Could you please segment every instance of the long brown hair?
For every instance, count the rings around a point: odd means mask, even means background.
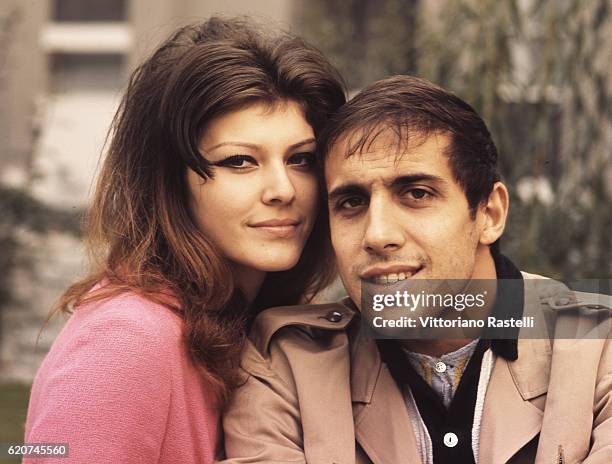
[[[300,39],[284,33],[267,34],[245,19],[212,18],[206,22],[181,28],[162,44],[153,55],[134,71],[111,128],[109,146],[97,181],[94,198],[87,215],[86,238],[92,265],[90,274],[67,289],[53,311],[71,312],[77,306],[132,291],[171,309],[183,318],[185,344],[192,361],[208,380],[223,404],[238,382],[236,362],[244,341],[249,318],[256,311],[267,306],[295,304],[306,299],[328,284],[334,271],[333,256],[329,241],[326,208],[322,207],[298,264],[287,272],[269,273],[249,315],[234,283],[228,263],[197,227],[189,209],[186,171],[191,168],[204,179],[214,178],[211,166],[198,150],[198,143],[209,121],[220,115],[256,102],[272,105],[289,99],[302,105],[307,120],[317,136],[330,114],[345,102],[344,85],[340,76],[320,52]],[[92,291],[97,282],[103,285]]]

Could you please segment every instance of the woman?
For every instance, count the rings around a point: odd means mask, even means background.
[[[134,72],[114,122],[112,137],[89,213],[87,239],[95,265],[90,275],[68,288],[57,308],[74,312],[43,363],[34,382],[26,426],[26,443],[69,443],[69,458],[57,462],[183,462],[212,462],[220,438],[217,433],[219,412],[239,381],[236,366],[249,321],[258,310],[267,306],[293,304],[311,296],[329,282],[332,257],[327,237],[325,211],[318,208],[321,192],[315,157],[315,139],[327,116],[346,100],[340,76],[318,51],[296,38],[287,35],[267,36],[244,20],[212,19],[205,23],[180,29]]]

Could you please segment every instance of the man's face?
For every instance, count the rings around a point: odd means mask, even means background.
[[[420,139],[399,153],[394,132],[382,132],[363,152],[346,157],[346,140],[338,142],[329,152],[325,167],[325,174],[329,200],[331,234],[342,280],[349,295],[358,306],[361,302],[361,285],[365,282],[387,283],[408,278],[419,279],[469,279],[475,277],[475,270],[488,254],[488,247],[480,241],[485,222],[484,213],[479,209],[475,218],[471,217],[466,196],[454,177],[445,150],[449,146],[450,136],[442,134],[433,134],[425,138],[412,136],[413,140]]]

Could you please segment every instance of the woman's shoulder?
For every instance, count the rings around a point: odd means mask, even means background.
[[[68,329],[79,330],[89,330],[102,327],[113,333],[115,329],[128,330],[138,334],[162,337],[181,335],[182,319],[166,306],[148,299],[133,292],[127,292],[97,301],[89,302],[77,307],[66,325]]]
[[[59,392],[73,389],[80,385],[91,385],[94,379],[106,386],[99,391],[106,392],[120,385],[123,392],[145,389],[147,385],[156,385],[155,390],[167,391],[172,383],[170,376],[175,366],[181,366],[186,355],[182,340],[181,319],[165,307],[132,293],[126,293],[95,302],[86,303],[77,307],[48,352],[37,374],[35,385]]]
[[[51,442],[74,441],[74,455],[80,457],[79,462],[92,462],[91,455],[102,452],[109,453],[109,443],[115,443],[112,449],[146,454],[147,458],[130,458],[125,455],[121,458],[128,461],[149,462],[158,461],[159,447],[165,436],[169,418],[179,415],[172,402],[175,392],[180,395],[184,391],[187,353],[182,342],[180,318],[165,307],[132,293],[127,293],[98,301],[84,304],[77,308],[54,343],[42,364],[33,383],[25,434],[30,441]],[[200,386],[195,380],[186,386]],[[107,463],[108,455],[104,454],[103,460]]]
[[[87,353],[96,358],[110,356],[116,359],[126,360],[149,359],[148,363],[153,362],[163,363],[170,357],[182,356],[184,351],[182,343],[182,319],[168,308],[131,292],[118,295],[78,306],[55,341],[49,354],[51,358],[58,356],[62,357],[78,352]]]

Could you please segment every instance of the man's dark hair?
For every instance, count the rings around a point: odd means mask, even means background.
[[[357,153],[365,153],[379,134],[390,129],[397,135],[398,156],[409,143],[419,142],[432,133],[448,133],[452,138],[447,152],[454,177],[464,190],[471,212],[475,214],[477,206],[487,200],[495,182],[500,180],[497,164],[497,150],[485,123],[472,107],[453,94],[426,80],[410,76],[400,75],[378,81],[364,89],[335,113],[328,121],[318,143],[323,159],[337,142],[347,140],[347,157]]]

